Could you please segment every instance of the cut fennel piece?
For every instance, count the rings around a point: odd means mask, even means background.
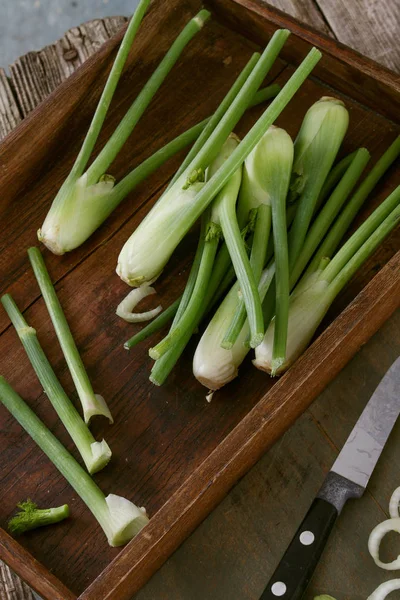
[[[113,424],[113,419],[109,409],[103,397],[99,394],[95,394],[64,313],[49,275],[42,255],[38,247],[33,247],[28,250],[28,254],[36,279],[41,291],[63,353],[65,358],[82,406],[85,424],[88,424],[93,416],[101,415],[106,417]]]
[[[13,389],[4,378],[0,375],[0,401],[14,417],[35,442],[48,457],[80,497],[95,517],[106,535],[109,545],[114,547],[124,545],[134,537],[149,521],[145,509],[138,507],[128,500],[118,495],[110,494],[106,497],[90,476],[85,471],[59,441]]]
[[[36,504],[29,499],[18,504],[17,507],[19,510],[8,522],[8,530],[15,535],[19,535],[27,531],[41,527],[57,523],[69,517],[70,512],[67,504],[58,507],[45,509],[39,509]]]
[[[104,468],[111,459],[111,451],[105,440],[97,443],[89,429],[66,394],[55,374],[38,340],[35,329],[29,326],[10,295],[6,294],[0,299],[16,331],[39,380],[47,396],[67,430],[78,450],[88,470],[92,474]]]

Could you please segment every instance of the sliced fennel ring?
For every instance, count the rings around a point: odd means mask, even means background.
[[[395,570],[400,569],[400,554],[394,561],[387,563],[382,562],[379,557],[379,551],[381,542],[387,533],[393,531],[400,534],[400,518],[391,518],[381,523],[372,530],[368,542],[368,549],[376,565],[386,570]]]
[[[391,518],[393,519],[400,518],[400,487],[398,487],[394,492],[390,500],[389,507],[389,513]]]
[[[156,290],[152,287],[146,284],[141,286],[130,291],[130,293],[121,301],[116,310],[116,314],[121,318],[130,323],[137,323],[149,321],[156,316],[162,311],[162,306],[160,305],[153,309],[142,313],[134,313],[133,310],[141,300],[156,293]]]
[[[380,585],[366,600],[383,600],[393,591],[400,589],[400,579],[395,579],[386,582]]]

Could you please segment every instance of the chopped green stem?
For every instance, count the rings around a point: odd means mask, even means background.
[[[271,206],[266,204],[260,204],[257,209],[257,213],[251,253],[249,262],[253,272],[255,284],[258,285],[266,259],[268,243],[271,226]],[[247,312],[244,300],[240,300],[238,307],[228,330],[222,342],[222,348],[229,349],[232,347],[240,333],[247,317]]]
[[[93,416],[98,415],[102,415],[108,418],[111,424],[113,422],[113,418],[102,396],[95,394],[70,329],[64,313],[52,283],[40,250],[36,247],[33,247],[28,250],[28,255],[37,281],[43,296],[48,311],[74,383],[83,408],[84,420],[88,424]]]
[[[149,521],[140,509],[137,509],[138,514],[135,525],[132,520],[124,529],[115,530],[109,505],[103,493],[92,479],[58,440],[12,388],[4,378],[0,376],[0,401],[20,424],[33,440],[49,458],[85,503],[103,529],[111,545],[120,545],[126,542]],[[126,540],[125,533],[132,534]]]
[[[347,169],[341,180],[328,200],[325,204],[315,220],[308,233],[302,249],[296,261],[290,274],[290,288],[292,290],[318,246],[324,238],[331,225],[341,209],[357,182],[370,158],[370,154],[364,147],[356,152],[350,165]]]
[[[329,288],[331,294],[335,297],[353,276],[360,267],[375,250],[387,236],[400,222],[400,186],[398,186],[393,194],[396,192],[397,200],[397,206],[393,209],[364,242],[361,246],[358,246],[359,238],[354,245],[357,250],[346,263],[333,280],[331,278],[333,273],[329,270],[331,262],[321,274],[321,278],[325,280],[331,281]],[[348,246],[353,247],[352,243]],[[352,237],[356,236],[357,232]],[[335,257],[332,262],[337,258]]]
[[[113,161],[132,132],[137,123],[161,85],[179,58],[186,46],[201,29],[210,16],[209,10],[201,10],[195,17],[191,19],[178,36],[157,68],[137,97],[119,124],[103,149],[94,161],[87,171],[88,179],[88,185],[96,183],[103,174],[106,173],[108,168]]]
[[[151,0],[140,0],[135,12],[130,21],[110,73],[98,104],[88,132],[86,136],[81,149],[73,167],[71,174],[72,178],[78,178],[83,174],[98,137],[103,124],[114,93],[130,50],[141,22]]]
[[[400,200],[400,186],[398,186],[378,207],[364,222],[336,254],[324,271],[323,279],[331,283],[335,280],[350,260],[361,247],[366,243],[368,239],[373,233],[392,213],[398,207]]]
[[[46,394],[75,444],[82,457],[89,472],[94,473],[105,467],[111,457],[111,452],[105,441],[96,442],[90,431],[69,399],[57,378],[39,342],[34,329],[29,326],[10,295],[6,294],[0,299],[9,317],[13,324],[39,380]]]
[[[214,113],[210,118],[207,124],[180,166],[171,181],[167,189],[168,190],[176,181],[185,170],[194,160],[201,149],[214,131],[216,127],[223,117],[240,91],[259,60],[260,54],[254,53]]]
[[[29,499],[27,501],[19,503],[17,506],[20,510],[16,515],[9,520],[8,524],[8,528],[13,534],[18,535],[30,530],[57,523],[69,517],[69,508],[67,504],[58,507],[45,509],[38,509],[37,505]]]
[[[318,198],[316,206],[316,211],[320,210],[319,209],[342,178],[345,173],[355,157],[357,153],[357,150],[345,156],[342,160],[341,160],[332,168],[325,181]]]
[[[213,236],[208,240],[206,239],[199,269],[195,285],[189,302],[184,313],[177,322],[171,329],[169,333],[161,342],[151,349],[149,353],[152,358],[157,360],[163,356],[180,339],[186,339],[186,332],[193,332],[193,324],[198,322],[199,315],[202,313],[205,295],[206,297],[207,286],[213,266],[218,245],[218,236]]]
[[[124,348],[129,350],[155,333],[161,329],[169,322],[173,319],[178,309],[182,296],[181,296],[172,304],[155,318],[155,319],[124,343]]]
[[[310,274],[316,270],[322,257],[327,256],[333,256],[334,253],[347,230],[365,201],[378,182],[400,154],[400,135],[396,139],[376,163],[355,192],[340,214],[315,254],[305,274]]]

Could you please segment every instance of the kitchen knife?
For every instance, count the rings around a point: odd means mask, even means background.
[[[348,499],[362,496],[381,453],[400,413],[400,356],[388,371],[376,389],[350,435],[301,525],[262,595],[260,600],[300,600],[305,592],[335,522]]]

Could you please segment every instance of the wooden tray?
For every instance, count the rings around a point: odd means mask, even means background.
[[[112,427],[98,420],[94,426],[95,434],[105,436],[113,451],[113,463],[95,478],[104,491],[123,495],[148,508],[152,521],[125,549],[110,549],[98,524],[70,487],[8,413],[1,408],[0,463],[0,521],[4,527],[17,502],[29,496],[45,506],[68,502],[74,515],[68,522],[23,536],[17,543],[0,529],[0,557],[46,599],[119,600],[130,599],[238,480],[297,418],[398,306],[400,295],[400,258],[398,234],[393,233],[337,300],[325,324],[331,323],[286,375],[275,382],[252,367],[249,360],[242,366],[240,378],[217,394],[211,405],[205,401],[205,391],[191,375],[192,344],[164,387],[155,389],[148,381],[150,365],[146,343],[128,354],[121,346],[135,328],[115,317],[114,310],[127,288],[113,272],[120,247],[157,198],[182,157],[175,158],[139,187],[83,247],[63,257],[44,255],[95,388],[106,397],[116,421]],[[269,78],[283,83],[313,44],[324,50],[324,59],[277,122],[295,136],[307,108],[322,95],[333,94],[343,97],[351,114],[351,125],[342,151],[346,153],[364,144],[377,158],[398,133],[399,77],[365,58],[254,0],[209,0],[214,17],[188,47],[111,170],[117,179],[176,135],[212,112],[258,44],[265,45],[274,29],[287,26],[293,32]],[[109,41],[30,115],[0,146],[0,206],[2,222],[1,291],[10,291],[35,328],[65,388],[75,401],[75,393],[45,308],[27,260],[26,249],[36,242],[36,232],[82,141],[122,33]],[[200,0],[155,0],[140,30],[134,52],[119,88],[98,147],[106,139],[182,26],[200,8]],[[72,443],[50,407],[4,312],[0,313],[2,373],[69,449]],[[165,307],[183,288],[196,238],[189,235],[156,285]],[[360,218],[364,218],[399,182],[400,171],[392,168]],[[238,133],[246,131],[262,109],[254,109],[242,121]]]

